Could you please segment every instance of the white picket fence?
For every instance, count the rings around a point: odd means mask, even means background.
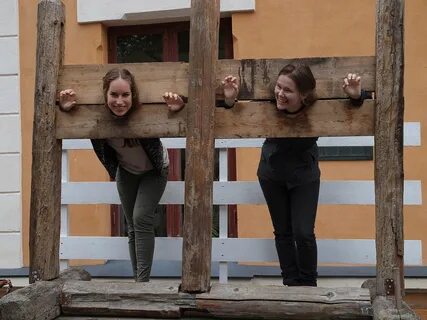
[[[265,139],[218,139],[214,146],[219,149],[219,181],[214,182],[213,195],[213,203],[220,206],[219,223],[219,238],[214,238],[212,246],[212,261],[219,261],[219,269],[220,282],[227,282],[228,276],[227,262],[265,262],[278,260],[273,239],[237,238],[227,238],[228,230],[227,204],[264,204],[265,200],[258,182],[227,181],[227,148],[260,147]],[[90,259],[129,260],[126,237],[91,237],[69,236],[68,227],[68,214],[67,205],[72,204],[119,204],[120,202],[114,182],[69,182],[68,149],[93,149],[89,140],[63,140],[62,171],[61,244],[60,249],[61,267],[66,268],[68,259]],[[319,239],[319,263],[375,264],[375,239]],[[361,181],[321,181],[319,204],[340,204],[375,205],[374,181]],[[182,260],[182,238],[166,238],[156,238],[154,259],[161,260],[178,261]],[[319,138],[319,146],[373,146],[373,137],[339,137],[335,138]],[[422,205],[421,180],[404,180],[404,205]],[[160,204],[184,204],[184,182],[176,182],[170,181],[167,186]],[[405,265],[422,265],[422,245],[420,240],[405,240]],[[421,144],[419,123],[405,123],[404,132],[404,146],[417,146]],[[185,148],[185,138],[161,139],[167,148],[181,149]]]

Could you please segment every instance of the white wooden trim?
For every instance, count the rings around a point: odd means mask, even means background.
[[[19,74],[19,23],[18,0],[0,0],[0,7],[0,178],[0,268],[21,268],[23,259],[22,252],[22,231],[21,176],[21,132],[19,111],[20,107]]]
[[[11,75],[9,76],[0,76],[0,114],[18,114],[20,110],[20,102],[19,83],[19,79],[18,75]]]
[[[219,238],[224,239],[228,238],[228,205],[219,205]],[[228,153],[227,149],[220,148],[219,151],[219,182],[228,182]],[[228,263],[220,260],[219,265],[219,283],[228,283]]]
[[[0,194],[0,232],[21,232],[21,214],[22,216],[21,208],[21,193],[6,193],[4,194]]]
[[[61,217],[60,232],[60,236],[65,237],[69,236],[69,222],[68,205],[64,204],[61,204]],[[68,154],[67,150],[62,152],[61,181],[63,183],[67,183],[69,180],[69,167]],[[64,270],[68,268],[69,266],[69,262],[68,260],[60,259],[60,270]]]
[[[21,133],[20,126],[21,120],[20,116],[16,114],[6,115],[0,115],[0,153],[19,153],[21,150]],[[0,93],[1,95],[1,88]]]
[[[81,23],[106,22],[117,24],[128,22],[141,23],[156,23],[169,21],[188,20],[190,16],[190,10],[191,0],[185,0],[150,1],[132,0],[77,0],[77,21]],[[220,5],[221,13],[229,14],[235,12],[255,11],[255,0],[221,0]]]
[[[18,15],[18,0],[0,0],[0,36],[9,36],[14,35],[14,36],[18,35],[18,23],[17,19]]]
[[[361,181],[322,181],[320,191],[319,204],[375,205],[374,186],[374,181]],[[114,182],[70,182],[62,184],[62,191],[61,200],[63,204],[119,204],[120,202]],[[214,182],[213,200],[215,205],[236,204],[265,204],[265,200],[258,182],[234,181],[232,182]],[[160,203],[163,204],[184,204],[184,182],[180,181],[169,181]],[[406,180],[404,183],[404,205],[422,205],[421,181],[417,180]]]
[[[372,146],[374,145],[374,140],[372,136],[356,136],[354,137],[320,137],[317,145],[322,146]],[[215,139],[215,148],[260,148],[265,139],[261,138],[256,138],[252,139]],[[404,127],[404,146],[421,146],[421,127],[420,122],[405,122]],[[63,149],[69,150],[70,149],[92,149],[91,142],[87,139],[65,139],[63,142]],[[162,141],[166,148],[185,149],[185,138],[161,138]]]
[[[61,259],[100,259],[129,260],[128,245],[128,239],[124,237],[61,237],[60,255]],[[212,244],[212,261],[245,262],[278,261],[277,255],[273,239],[235,238],[222,239],[214,238]],[[334,240],[318,239],[319,263],[376,264],[375,239],[340,239]],[[154,260],[180,261],[182,253],[182,238],[156,238]],[[422,245],[420,240],[405,240],[405,265],[422,265]]]
[[[21,233],[0,233],[0,268],[21,268],[23,264],[22,259],[22,242]]]
[[[15,193],[21,191],[21,161],[20,154],[16,153],[6,154],[0,154],[0,193]]]
[[[7,75],[17,75],[19,72],[19,49],[18,51],[19,46],[18,37],[5,37],[0,39],[0,74]]]

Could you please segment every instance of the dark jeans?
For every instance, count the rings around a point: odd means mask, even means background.
[[[154,234],[154,218],[155,210],[165,189],[167,181],[167,176],[163,176],[154,170],[138,175],[132,174],[119,166],[116,177],[117,187],[128,227],[129,249],[131,261],[135,278],[139,282],[145,282],[149,280],[153,258],[155,237]]]
[[[313,286],[317,285],[317,246],[314,231],[319,192],[320,180],[315,181],[299,186],[288,188],[285,183],[259,179],[260,184],[268,206],[274,229],[275,241],[284,283],[296,283],[300,285],[308,285]]]

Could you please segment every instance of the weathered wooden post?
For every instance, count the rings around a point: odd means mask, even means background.
[[[218,57],[219,0],[192,0],[191,5],[190,49],[189,70],[189,102],[187,106],[187,136],[185,186],[185,203],[183,233],[183,251],[182,282],[181,289],[186,292],[205,292],[210,288],[211,265],[211,251],[212,205],[214,157],[214,120],[216,65]]]
[[[376,97],[375,122],[375,180],[377,268],[376,289],[374,303],[374,319],[407,319],[418,319],[418,317],[402,300],[405,291],[404,282],[403,191],[404,182],[403,165],[403,126],[404,104],[403,92],[404,60],[404,0],[377,0],[376,43]]]
[[[34,119],[33,129],[31,201],[30,210],[30,282],[32,283],[38,280],[49,280],[55,278],[59,275],[60,214],[61,178],[61,160],[62,140],[57,140],[55,134],[55,113],[56,93],[59,69],[62,63],[65,15],[63,5],[60,0],[41,0],[38,5],[38,31],[36,65]]]

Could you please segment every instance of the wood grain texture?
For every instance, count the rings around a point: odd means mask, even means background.
[[[62,141],[56,139],[55,132],[56,88],[57,90],[58,75],[63,56],[64,8],[60,0],[41,0],[38,5],[38,26],[35,89],[35,105],[33,129],[32,160],[32,171],[30,217],[30,283],[40,280],[49,280],[57,277],[59,273],[59,253],[60,219],[61,161]]]
[[[211,239],[213,200],[214,150],[215,91],[214,87],[216,66],[218,54],[218,41],[220,4],[220,0],[192,0],[191,5],[189,77],[189,101],[187,105],[186,140],[185,200],[184,209],[182,279],[181,289],[185,292],[205,292],[210,288],[211,268]]]
[[[377,18],[376,51],[377,59],[376,90],[377,96],[375,113],[375,183],[376,217],[377,274],[377,282],[376,295],[389,295],[395,296],[397,305],[404,291],[403,272],[403,257],[404,253],[403,238],[403,116],[404,112],[403,89],[404,61],[403,32],[404,0],[377,0]],[[394,293],[390,293],[385,284],[386,279],[394,279]]]
[[[222,319],[227,318],[242,319],[371,319],[372,310],[368,289],[352,288],[335,288],[289,287],[269,285],[249,285],[214,284],[209,292],[200,294],[188,294],[178,291],[178,282],[146,283],[125,283],[87,282],[75,281],[66,283],[63,288],[61,300],[61,307],[65,315],[74,316],[78,315],[93,316],[100,316],[107,315],[111,317],[129,316],[152,317],[173,317],[182,318],[193,316]]]
[[[375,298],[373,302],[373,320],[403,320],[401,319],[409,320],[422,320],[417,313],[410,308],[409,305],[403,302],[400,308],[396,309],[396,304],[394,300],[380,295]]]
[[[145,317],[180,318],[181,304],[186,308],[194,308],[195,304],[194,297],[191,295],[178,292],[179,282],[173,282],[166,284],[158,284],[150,282],[146,283],[100,282],[91,282],[89,283],[78,281],[68,282],[64,285],[60,301],[63,314],[67,315],[106,316],[124,316]]]
[[[39,281],[12,292],[0,300],[0,319],[5,320],[50,320],[55,319],[61,314],[60,297],[62,286],[66,281],[81,280],[90,281],[90,276],[87,272],[80,268],[72,268],[60,273],[60,277],[52,281]]]
[[[372,135],[373,131],[374,118],[374,105],[373,101],[366,100],[361,108],[352,107],[349,100],[320,100],[303,112],[294,117],[289,117],[285,113],[278,111],[274,104],[267,102],[256,102],[236,103],[232,109],[217,108],[215,116],[215,138],[245,138],[268,137],[298,137],[321,136],[339,136]]]
[[[366,100],[362,106],[358,108],[352,107],[348,100],[319,100],[311,107],[295,118],[289,118],[283,113],[277,110],[271,102],[239,102],[231,109],[215,108],[215,118],[214,134],[215,138],[242,138],[275,137],[333,136],[347,136],[374,135],[374,101]],[[100,138],[123,137],[131,138],[136,137],[185,137],[187,131],[186,126],[187,107],[177,113],[169,112],[165,105],[144,105],[138,108],[126,119],[113,118],[103,105],[81,105],[69,112],[63,112],[57,109],[56,135],[57,139]]]
[[[197,309],[206,310],[208,314],[217,318],[228,318],[226,317],[257,319],[262,315],[262,319],[371,319],[371,304],[368,290],[356,288],[327,288],[268,286],[258,286],[250,285],[244,286],[222,285],[213,285],[209,294],[197,294]]]
[[[224,77],[230,74],[235,75],[240,81],[240,87],[239,100],[264,100],[273,98],[273,89],[280,69],[289,63],[304,63],[310,66],[316,79],[318,96],[323,99],[346,98],[341,88],[343,79],[349,72],[356,72],[363,75],[363,88],[372,92],[375,88],[375,57],[328,57],[324,58],[272,59],[219,60],[217,64],[217,70],[213,71],[215,75],[214,84],[218,98],[221,98],[220,84]],[[188,96],[189,71],[189,64],[182,62],[168,62],[162,63],[109,64],[103,65],[70,65],[61,67],[58,86],[58,90],[73,88],[77,93],[78,104],[103,104],[102,87],[102,78],[108,70],[117,67],[129,69],[135,76],[142,103],[156,103],[163,102],[162,96],[165,91],[171,91]]]

